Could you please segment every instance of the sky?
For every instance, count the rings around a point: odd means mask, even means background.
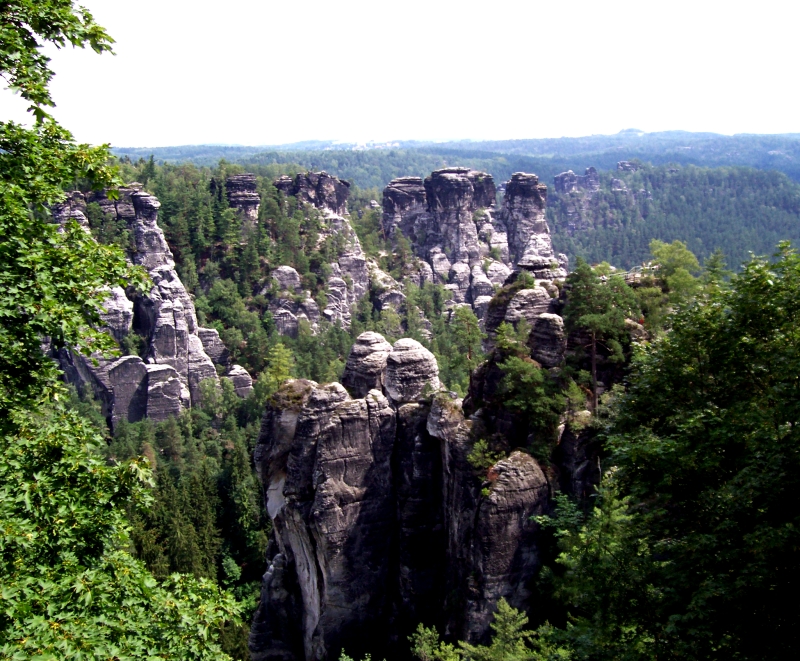
[[[115,56],[71,49],[46,49],[53,56],[55,115],[80,141],[124,147],[151,147],[196,144],[270,145],[306,140],[366,141],[541,138],[615,133],[623,129],[709,131],[726,134],[799,132],[796,36],[800,4],[789,0],[747,3],[730,0],[659,1],[501,0],[473,2],[442,0],[365,1],[185,0],[85,0],[81,1],[116,40]],[[0,119],[24,119],[24,105],[6,89],[0,92]]]

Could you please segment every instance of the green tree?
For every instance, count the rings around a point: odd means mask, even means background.
[[[263,381],[265,392],[269,395],[277,391],[281,384],[291,377],[294,365],[294,357],[292,351],[282,343],[277,343],[269,352],[267,360],[267,366],[263,373],[265,375],[258,380]]]
[[[139,560],[134,560],[124,549],[129,545],[129,526],[125,518],[125,508],[148,502],[149,467],[137,459],[109,467],[100,451],[105,442],[75,413],[57,404],[35,410],[12,411],[10,423],[15,431],[0,436],[0,583],[3,587],[3,609],[0,618],[0,655],[4,658],[92,658],[214,659],[225,658],[217,643],[219,629],[225,621],[237,619],[239,608],[231,595],[222,594],[212,582],[176,574],[158,583]]]
[[[459,306],[454,310],[451,320],[451,330],[459,353],[464,356],[470,373],[484,356],[480,347],[484,336],[480,328],[478,319],[470,307],[466,306]]]
[[[491,627],[493,633],[490,645],[473,645],[460,641],[458,647],[440,641],[438,632],[432,628],[427,628],[420,624],[416,632],[409,639],[412,644],[412,653],[421,661],[510,661],[567,661],[573,657],[568,649],[553,642],[553,628],[546,624],[535,631],[526,628],[529,621],[527,616],[510,606],[505,599],[500,598]]]
[[[682,269],[688,273],[694,273],[700,270],[700,265],[695,255],[689,250],[684,242],[676,240],[669,244],[654,238],[649,244],[649,248],[655,264],[659,266],[659,276],[666,280],[680,269]]]
[[[108,149],[80,145],[44,111],[53,104],[47,85],[53,76],[41,45],[90,47],[99,52],[110,49],[111,40],[84,9],[67,0],[14,0],[0,4],[0,74],[30,105],[36,122],[30,129],[8,122],[0,122],[0,531],[0,582],[4,604],[0,616],[0,656],[7,658],[225,658],[217,642],[223,622],[238,620],[239,605],[210,582],[176,574],[160,583],[126,551],[131,542],[125,511],[147,503],[151,473],[144,459],[108,464],[103,457],[104,439],[72,408],[53,361],[42,351],[42,341],[88,355],[107,352],[116,346],[110,336],[100,330],[100,317],[109,286],[129,284],[144,289],[144,272],[129,267],[119,247],[101,245],[73,221],[60,229],[50,222],[50,207],[64,199],[64,189],[77,183],[98,188],[118,184],[117,171],[108,165]]]
[[[800,257],[784,243],[774,263],[754,258],[727,288],[717,288],[677,313],[671,331],[642,352],[611,430],[611,460],[617,468],[604,486],[597,509],[564,554],[567,602],[572,606],[575,641],[606,641],[586,651],[587,658],[622,658],[765,659],[793,658],[800,647],[795,609],[787,608],[800,582],[800,514],[794,505],[800,482],[798,383],[800,372]]]
[[[568,295],[563,315],[568,332],[581,331],[588,335],[586,342],[590,351],[592,386],[592,407],[594,411],[597,406],[597,345],[601,344],[610,351],[613,360],[622,360],[622,343],[626,339],[625,319],[635,314],[637,303],[632,291],[620,276],[611,276],[604,283],[584,260],[578,258],[575,269],[567,278]]]

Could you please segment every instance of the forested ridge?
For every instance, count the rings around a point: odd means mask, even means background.
[[[113,40],[89,13],[67,0],[14,0],[1,6],[0,72],[32,107],[33,125],[0,124],[0,659],[248,659],[249,620],[259,603],[271,529],[253,459],[265,411],[301,410],[291,377],[324,383],[341,379],[351,347],[364,330],[417,341],[435,384],[393,404],[379,391],[368,396],[386,412],[438,410],[439,437],[408,422],[411,455],[425,440],[437,453],[444,448],[462,452],[463,495],[479,510],[493,508],[501,470],[520,475],[524,465],[541,478],[544,508],[521,523],[537,534],[536,578],[521,611],[496,598],[482,615],[494,619],[482,640],[467,642],[425,620],[410,636],[379,642],[399,659],[431,661],[793,660],[800,649],[796,595],[799,578],[800,257],[790,244],[798,211],[797,186],[783,174],[739,168],[650,167],[600,174],[601,187],[584,207],[585,197],[563,198],[551,208],[556,240],[571,246],[575,259],[566,278],[538,280],[523,268],[492,288],[496,326],[488,332],[469,305],[452,306],[452,289],[412,278],[419,264],[403,232],[387,237],[378,205],[381,177],[435,167],[442,157],[401,151],[387,172],[370,152],[326,152],[330,169],[351,167],[366,184],[350,191],[349,221],[368,259],[405,294],[397,307],[377,305],[386,281],[376,277],[353,309],[350,323],[299,320],[297,334],[280,334],[268,303],[280,293],[273,276],[281,265],[294,268],[303,288],[322,308],[331,269],[351,229],[330,232],[322,211],[276,189],[273,178],[306,169],[303,152],[264,157],[262,164],[158,164],[155,158],[113,160],[107,148],[81,144],[49,114],[51,69],[36,40],[109,52]],[[68,387],[56,357],[65,353],[92,361],[145,354],[147,338],[129,333],[118,343],[105,322],[111,288],[136,298],[154,290],[153,275],[130,260],[136,246],[129,224],[105,212],[97,199],[113,201],[130,181],[139,181],[162,228],[201,325],[218,331],[232,357],[253,375],[252,390],[242,397],[223,368],[200,383],[196,404],[158,422],[118,420],[113,429],[94,392]],[[246,170],[255,172],[260,204],[257,222],[248,223],[228,201],[227,181]],[[541,352],[542,328],[506,311],[514,300],[545,302],[532,323],[550,323],[551,356]],[[86,226],[54,212],[75,189],[87,194]],[[579,471],[558,473],[568,444],[582,448]],[[478,578],[472,573],[445,598],[455,610]],[[405,484],[379,485],[413,494],[419,464],[412,465]],[[626,280],[615,267],[645,260],[648,267]],[[379,630],[363,626],[352,634],[364,650]],[[320,386],[325,392],[362,407],[342,386]],[[747,249],[769,254],[732,271]],[[350,661],[342,647],[321,652]],[[352,573],[380,573],[366,564]]]
[[[701,168],[695,167],[652,166],[637,164],[635,172],[618,171],[599,172],[600,190],[590,194],[580,189],[567,194],[552,192],[549,197],[548,216],[555,246],[572,257],[579,255],[594,263],[605,261],[625,269],[638,265],[649,258],[649,244],[652,239],[665,241],[682,240],[702,260],[719,248],[726,254],[730,264],[736,267],[748,260],[750,254],[768,254],[780,240],[800,241],[800,186],[781,173],[742,167]]]
[[[325,169],[329,164],[340,163],[349,169],[333,172],[363,187],[384,185],[395,176],[403,176],[394,173],[401,163],[406,174],[424,174],[437,167],[459,164],[486,170],[505,180],[514,171],[535,172],[548,183],[555,174],[571,169],[579,173],[591,165],[602,170],[613,170],[619,161],[637,159],[651,164],[708,167],[742,166],[783,172],[795,181],[800,180],[800,136],[796,134],[759,135],[740,134],[731,136],[681,131],[669,131],[650,133],[629,129],[615,134],[578,137],[484,141],[471,140],[440,142],[393,141],[392,146],[382,145],[376,148],[361,145],[316,141],[269,147],[256,147],[213,145],[194,145],[152,148],[114,148],[115,155],[136,160],[154,154],[157,160],[167,162],[190,162],[200,165],[215,165],[221,158],[245,164],[284,161],[300,163],[309,168]]]
[[[224,172],[255,172],[267,185],[279,174],[291,174],[308,169],[321,169],[354,183],[356,206],[374,199],[380,202],[382,187],[393,178],[412,175],[425,177],[430,170],[451,165],[463,165],[491,173],[499,184],[516,171],[534,172],[549,187],[547,215],[556,249],[574,260],[578,255],[594,263],[605,261],[623,268],[631,268],[647,260],[650,240],[684,241],[702,260],[718,248],[725,253],[734,269],[754,254],[768,254],[780,240],[800,240],[800,185],[778,171],[741,167],[652,166],[636,160],[636,172],[616,170],[616,163],[598,172],[601,190],[589,196],[581,189],[568,195],[556,193],[553,184],[554,177],[572,167],[578,175],[584,171],[568,163],[514,156],[485,159],[472,152],[448,151],[446,156],[423,156],[413,151],[373,151],[278,152],[267,154],[246,165],[223,162],[210,166],[151,164],[155,178],[153,192],[165,203],[165,213],[173,219],[172,205],[182,204],[181,217],[169,223],[187,223],[187,195],[201,195],[191,204],[209,206],[209,192],[204,188],[213,176],[224,182]],[[149,177],[138,174],[142,167],[124,159],[131,177]],[[577,229],[570,227],[577,207],[582,221]],[[177,241],[176,228],[169,240],[180,251],[183,245]],[[626,190],[614,190],[614,179],[623,183]]]

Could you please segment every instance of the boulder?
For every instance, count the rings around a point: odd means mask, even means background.
[[[249,396],[252,390],[253,386],[252,378],[245,368],[239,365],[234,364],[229,369],[226,375],[232,382],[236,393],[240,398],[245,399]]]
[[[370,390],[383,391],[383,375],[392,347],[381,334],[369,331],[358,336],[349,353],[342,379],[342,384],[354,398],[365,397]]]
[[[172,366],[163,364],[146,364],[147,376],[147,417],[156,422],[178,415],[184,410],[190,406],[190,393],[179,377],[178,373]]]
[[[491,298],[494,292],[494,286],[483,269],[483,265],[476,265],[472,267],[470,279],[470,287],[469,298],[474,303],[478,298],[487,296]]]
[[[230,364],[230,355],[228,350],[220,338],[219,333],[216,328],[206,328],[198,327],[197,334],[201,341],[205,352],[215,365],[226,367]]]
[[[273,270],[271,274],[271,278],[276,284],[279,291],[286,291],[296,293],[302,292],[302,285],[301,278],[297,271],[292,266],[282,265]]]
[[[562,318],[556,314],[542,313],[535,318],[529,338],[528,345],[531,350],[531,356],[545,368],[557,367],[563,362],[567,346],[567,339]]]
[[[548,292],[542,287],[538,286],[532,289],[523,289],[517,292],[511,299],[506,310],[503,320],[516,326],[520,319],[525,318],[532,328],[536,318],[543,313],[548,312],[553,300]]]
[[[387,393],[394,403],[415,402],[428,392],[433,393],[441,387],[438,376],[438,366],[435,358],[432,353],[415,340],[407,338],[396,341],[392,348],[392,351],[387,358],[387,365],[385,377],[385,387]]]

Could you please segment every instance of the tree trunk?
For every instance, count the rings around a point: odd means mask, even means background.
[[[592,409],[593,413],[596,413],[597,405],[597,381],[596,358],[596,335],[595,331],[592,331],[591,338],[591,365],[592,387]]]

